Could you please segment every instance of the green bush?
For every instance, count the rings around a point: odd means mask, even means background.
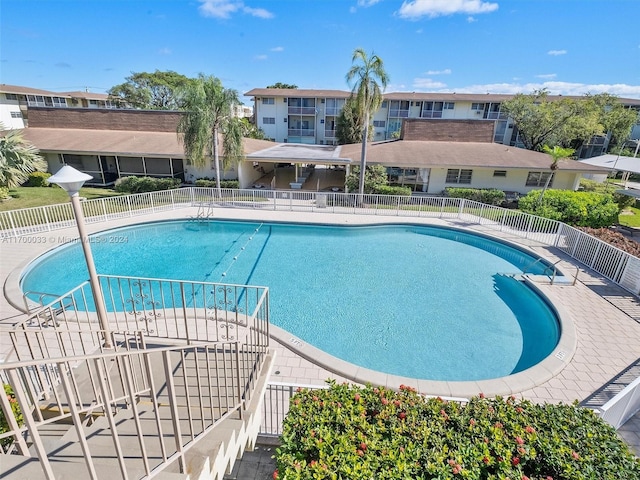
[[[5,394],[11,406],[13,415],[20,427],[24,422],[23,416],[13,391],[10,385],[4,384],[3,386]],[[9,431],[9,423],[5,417],[2,409],[0,409],[0,434]],[[13,440],[11,437],[0,439],[0,444],[3,448],[11,444]]]
[[[411,196],[412,192],[411,187],[391,186],[384,185],[380,185],[375,187],[373,193],[378,194],[387,195]]]
[[[23,186],[28,187],[46,187],[53,186],[47,180],[51,175],[50,173],[37,171],[29,174],[28,179]]]
[[[215,179],[202,178],[195,181],[195,186],[200,187],[216,188],[217,187]],[[220,185],[221,183],[221,188],[234,189],[240,189],[239,180],[221,180]]]
[[[0,200],[2,200],[10,198],[9,189],[8,187],[0,187]]]
[[[118,192],[123,193],[128,193],[132,194],[173,189],[179,187],[181,183],[181,179],[167,178],[139,177],[132,176],[120,178],[116,181],[114,189]]]
[[[593,180],[585,179],[581,179],[579,189],[580,191],[601,193],[606,194],[611,194],[618,205],[619,211],[621,211],[628,207],[634,206],[636,202],[636,198],[632,196],[616,192],[621,189],[617,186],[606,182],[597,182]]]
[[[291,400],[290,409],[285,419],[281,445],[276,451],[277,470],[272,478],[285,479],[348,479],[353,480],[388,479],[447,479],[576,480],[589,479],[626,480],[640,478],[640,460],[634,456],[612,428],[590,410],[573,405],[535,404],[525,400],[474,397],[465,405],[436,398],[426,399],[409,387],[401,386],[399,393],[388,389],[331,383],[328,390],[299,390]]]
[[[547,190],[540,202],[541,191],[535,190],[530,192],[519,200],[519,209],[525,212],[559,221],[575,226],[598,228],[610,226],[617,222],[618,206],[611,194],[565,190]]]
[[[504,191],[496,189],[483,189],[465,188],[445,187],[445,194],[450,197],[467,199],[491,205],[500,205],[505,201],[506,195]]]

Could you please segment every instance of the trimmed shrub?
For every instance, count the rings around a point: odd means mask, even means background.
[[[411,196],[412,192],[411,187],[392,186],[380,185],[375,187],[373,193],[378,194],[387,195]]]
[[[46,187],[53,186],[47,180],[51,175],[50,173],[37,171],[29,174],[29,178],[28,179],[23,186],[28,187]]]
[[[610,226],[617,222],[618,210],[618,205],[614,200],[612,195],[592,192],[585,192],[566,190],[547,190],[540,202],[541,190],[533,190],[519,200],[519,208],[524,212],[559,221],[575,226],[598,228]]]
[[[215,179],[202,178],[195,181],[195,186],[200,187],[216,188],[217,187]],[[220,185],[221,183],[221,188],[234,189],[240,189],[239,180],[221,180]]]
[[[506,200],[506,195],[504,191],[496,189],[483,189],[465,188],[445,187],[445,194],[450,197],[457,198],[462,198],[479,202],[491,205],[500,205]]]
[[[331,383],[328,390],[299,390],[291,400],[290,409],[285,419],[281,445],[276,451],[277,470],[273,475],[273,479],[347,479],[354,480],[387,479],[445,479],[580,480],[593,479],[624,480],[640,478],[640,461],[617,435],[614,429],[588,409],[573,405],[536,404],[513,397],[488,399],[481,395],[474,397],[465,405],[436,398],[425,399],[412,388],[401,385],[399,393],[383,387],[361,386]]]
[[[628,207],[634,206],[636,203],[636,198],[632,196],[616,192],[621,189],[617,186],[604,182],[597,182],[593,180],[585,179],[581,179],[579,189],[579,191],[592,192],[607,194],[611,194],[618,205],[619,211],[621,211]]]
[[[4,200],[10,198],[9,189],[8,187],[0,187],[0,200]]]
[[[132,194],[173,189],[179,187],[181,183],[181,179],[167,178],[139,177],[132,176],[120,178],[116,181],[114,189],[118,192],[123,193],[128,193]]]

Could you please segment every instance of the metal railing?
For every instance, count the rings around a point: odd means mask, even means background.
[[[112,343],[116,349],[105,349],[103,342],[106,332],[100,329],[88,281],[29,315],[25,321],[0,329],[11,341],[13,350],[0,366],[0,380],[12,388],[23,416],[23,424],[17,423],[6,395],[1,395],[0,406],[9,423],[9,430],[0,436],[2,444],[11,438],[10,447],[25,457],[35,452],[46,478],[58,478],[59,463],[83,457],[87,470],[87,478],[109,478],[108,471],[100,474],[94,460],[98,455],[103,465],[110,460],[122,473],[123,478],[146,476],[150,478],[177,462],[185,472],[184,454],[222,421],[233,414],[240,418],[253,395],[268,354],[269,332],[268,288],[262,287],[127,277],[99,276]],[[53,450],[45,448],[40,431],[61,420],[71,422],[75,433],[72,440],[62,443]],[[137,439],[134,447],[118,445],[132,437]],[[105,436],[109,439],[108,455],[101,451]]]
[[[114,219],[197,205],[205,205],[209,208],[222,207],[349,214],[452,219],[475,225],[553,246],[637,296],[640,295],[640,259],[566,224],[533,215],[463,199],[446,197],[366,195],[326,192],[255,189],[243,190],[191,187],[174,190],[92,200],[82,202],[87,223],[103,222]],[[14,238],[24,235],[73,226],[72,212],[69,203],[14,211],[0,212],[0,238]]]
[[[623,425],[633,416],[640,411],[640,377],[638,377],[621,391],[598,409],[600,417],[616,429],[620,428]]]

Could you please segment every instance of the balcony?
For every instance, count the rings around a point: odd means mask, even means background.
[[[316,136],[315,135],[315,129],[311,128],[289,128],[288,131],[288,136],[312,137]]]
[[[507,119],[507,115],[505,113],[499,112],[486,112],[484,116],[485,119]]]
[[[406,110],[402,109],[390,109],[389,112],[389,117],[398,118],[408,118],[409,116],[409,111],[407,108]]]
[[[316,112],[316,107],[312,106],[313,107],[302,106],[304,107],[296,106],[289,106],[288,109],[288,114],[293,115],[314,115],[318,112]]]
[[[421,118],[442,118],[442,112],[441,110],[437,111],[431,110],[426,110],[421,113]]]
[[[336,130],[334,129],[325,129],[324,134],[325,138],[335,138],[336,132]]]

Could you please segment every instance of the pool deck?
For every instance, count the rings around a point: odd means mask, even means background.
[[[503,379],[498,390],[506,388],[515,395],[535,402],[564,403],[584,400],[640,357],[640,302],[635,297],[606,279],[578,264],[555,249],[536,242],[487,230],[482,225],[471,225],[455,219],[406,218],[394,216],[368,216],[333,214],[310,212],[287,212],[234,209],[215,209],[215,219],[228,219],[270,221],[281,221],[349,225],[384,223],[407,223],[456,227],[500,237],[530,249],[551,262],[560,261],[559,268],[568,276],[579,275],[575,285],[536,285],[552,302],[562,306],[563,316],[568,316],[572,326],[573,348],[557,353],[552,368],[547,372],[545,380],[533,385],[526,381]],[[5,281],[11,272],[26,265],[29,261],[45,251],[77,237],[75,227],[11,239],[0,239],[0,269],[5,293],[0,300],[0,323],[12,324],[24,318],[24,314],[10,304],[5,295],[15,296],[15,285]],[[294,351],[301,342],[282,331],[277,341],[272,342],[272,347],[277,353],[271,381],[321,385],[330,377],[339,381],[350,381],[357,376],[348,371],[346,376],[332,372],[313,363],[306,358],[315,358],[315,352],[300,355]],[[196,215],[196,207],[186,207],[171,211],[87,225],[88,233],[139,223],[162,220],[191,218]],[[480,393],[484,384],[479,382],[477,391],[467,385],[463,390],[453,386],[447,391],[453,396]],[[640,435],[632,430],[626,439],[640,452]],[[0,337],[0,360],[10,349],[8,339]],[[397,378],[382,375],[379,382],[398,388]],[[417,388],[424,393],[443,393],[429,391],[429,383],[418,383]],[[318,362],[331,368],[333,359],[327,356]],[[410,378],[401,383],[411,384]]]

